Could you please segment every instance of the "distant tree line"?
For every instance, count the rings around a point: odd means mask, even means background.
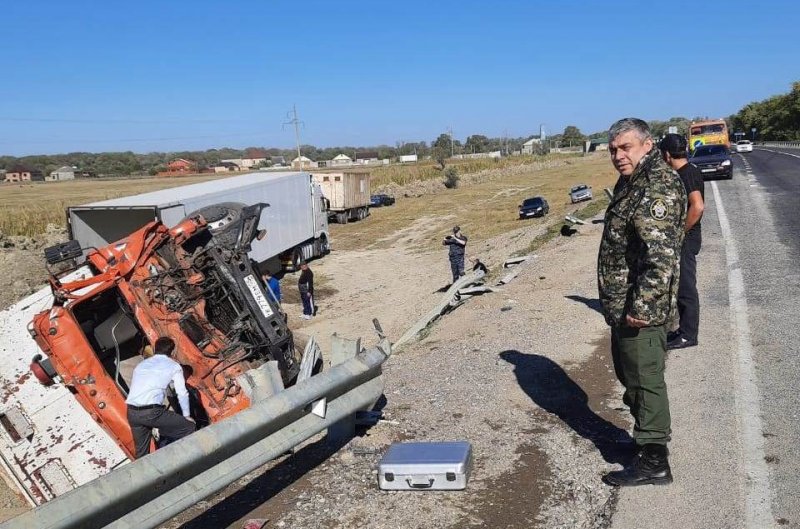
[[[72,166],[98,177],[113,176],[151,175],[165,169],[170,160],[182,158],[196,162],[198,169],[214,166],[224,159],[283,156],[288,162],[296,157],[296,149],[249,147],[245,149],[222,148],[198,151],[157,152],[142,154],[129,151],[98,153],[79,152],[64,154],[26,156],[22,157],[0,156],[0,169],[8,169],[19,164],[43,171],[46,175],[62,166]],[[520,151],[523,143],[533,136],[511,137],[490,137],[479,134],[470,135],[462,142],[445,132],[429,143],[425,141],[413,142],[398,141],[394,145],[326,147],[322,148],[311,145],[301,145],[301,154],[315,161],[329,160],[342,153],[354,158],[360,153],[376,153],[378,158],[395,158],[401,155],[417,154],[420,159],[430,157],[436,160],[444,167],[444,161],[452,155],[499,151],[505,155]],[[794,82],[791,92],[748,104],[728,119],[730,133],[745,132],[749,137],[751,129],[757,129],[756,139],[771,141],[800,140],[800,82]],[[608,131],[599,131],[586,136],[575,125],[568,125],[562,133],[548,137],[546,144],[538,147],[536,152],[543,152],[550,146],[580,145],[583,141],[605,137]],[[683,117],[673,117],[665,121],[654,120],[649,122],[653,135],[658,138],[667,133],[670,127],[676,127],[679,134],[687,135],[691,119]]]
[[[791,141],[800,140],[800,82],[794,82],[791,90],[788,94],[776,95],[760,101],[747,104],[740,111],[729,118],[731,133],[738,132],[743,132],[750,138],[753,127],[757,131],[755,136],[757,140],[772,141]]]
[[[244,149],[225,148],[194,151],[157,152],[142,154],[129,151],[100,153],[78,152],[63,154],[26,156],[22,157],[0,156],[0,169],[8,169],[18,164],[40,170],[46,175],[62,166],[73,166],[96,177],[106,177],[152,175],[164,170],[169,162],[178,158],[189,160],[197,164],[198,170],[216,165],[223,159],[250,158],[269,158],[273,156],[283,156],[288,163],[297,156],[297,149],[249,147]],[[507,138],[492,138],[482,135],[470,135],[464,143],[455,138],[451,149],[449,134],[442,134],[430,144],[426,141],[412,142],[398,142],[394,145],[321,147],[310,145],[300,145],[301,154],[315,161],[330,160],[340,153],[354,158],[362,153],[376,153],[378,158],[383,159],[415,154],[421,159],[446,152],[445,158],[455,154],[501,151],[505,154],[520,150],[523,144],[529,137]]]

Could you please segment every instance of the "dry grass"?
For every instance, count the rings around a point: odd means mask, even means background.
[[[613,186],[617,176],[607,158],[602,156],[567,159],[567,165],[547,169],[526,171],[509,176],[415,198],[398,198],[396,206],[374,209],[367,220],[352,224],[331,226],[334,247],[343,250],[371,247],[378,248],[390,246],[400,238],[419,250],[434,250],[440,247],[442,237],[455,224],[460,225],[472,242],[479,242],[524,226],[538,226],[556,223],[560,229],[565,213],[585,208],[602,208],[606,202],[603,188]],[[550,205],[550,214],[545,218],[518,220],[517,207],[523,199],[537,195],[545,196]],[[571,205],[568,193],[570,187],[583,182],[593,187],[596,199],[587,205]]]
[[[415,181],[421,181],[444,178],[443,172],[434,161],[424,161],[417,164],[410,164],[383,166],[370,169],[372,188],[393,184],[404,186]],[[523,156],[495,159],[483,159],[449,160],[446,167],[455,167],[460,175],[478,172],[489,169],[498,169],[527,164],[565,157],[565,155],[549,155],[545,156]]]
[[[396,207],[374,209],[368,221],[344,226],[332,225],[337,247],[344,249],[369,246],[379,239],[416,223],[426,234],[421,241],[418,233],[414,242],[422,247],[438,245],[443,231],[457,220],[473,240],[481,240],[521,226],[516,219],[516,206],[521,199],[539,194],[544,195],[551,203],[551,217],[564,214],[568,202],[567,189],[577,183],[586,183],[595,187],[598,196],[602,188],[613,184],[613,172],[605,157],[573,158],[567,160],[568,166],[537,171],[531,170],[518,175],[410,199],[399,198]],[[221,178],[218,174],[187,177],[110,180],[82,180],[48,183],[0,184],[0,234],[35,236],[44,232],[48,224],[66,225],[65,208],[71,206]],[[433,163],[422,163],[379,167],[372,170],[372,188],[391,183],[406,185],[414,181],[442,178],[442,173]],[[545,161],[552,157],[526,156],[498,160],[486,159],[452,161],[461,175],[492,169],[499,169]],[[535,219],[522,222],[535,223],[543,221]],[[423,218],[430,218],[430,223],[419,222]],[[391,244],[390,240],[377,245],[384,246]]]
[[[65,225],[66,221],[65,211],[67,206],[74,206],[90,202],[109,199],[216,179],[219,175],[206,175],[202,176],[163,178],[97,180],[80,180],[60,182],[12,184],[0,184],[0,234],[34,236],[44,232],[48,224]]]

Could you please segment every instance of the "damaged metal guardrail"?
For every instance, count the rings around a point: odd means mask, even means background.
[[[485,273],[479,270],[471,272],[454,282],[433,309],[432,309],[421,318],[393,344],[397,350],[404,344],[415,341],[420,333],[429,325],[443,314],[452,308],[452,302],[457,301],[456,299],[460,290],[481,280],[484,277]]]
[[[128,464],[48,502],[3,524],[1,528],[84,529],[104,527],[125,528],[152,528],[169,519],[323,430],[374,404],[383,392],[381,366],[391,353],[391,346],[375,319],[374,324],[381,340],[377,346],[360,351],[355,357],[275,394],[253,402],[251,407],[227,419],[202,429],[139,460]],[[324,400],[323,413],[317,405],[313,414],[311,407]]]

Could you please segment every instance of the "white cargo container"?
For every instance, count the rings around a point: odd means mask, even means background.
[[[345,172],[314,173],[313,178],[321,187],[323,195],[328,201],[329,215],[336,218],[337,223],[346,223],[351,220],[360,220],[365,218],[369,215],[370,195],[370,176],[368,172],[360,171],[343,171]]]
[[[67,213],[71,238],[78,241],[83,248],[101,247],[120,239],[153,220],[160,220],[171,228],[190,214],[217,204],[225,204],[227,208],[263,202],[270,205],[262,213],[259,227],[267,230],[267,236],[259,241],[253,241],[250,256],[264,268],[274,270],[280,266],[280,261],[296,267],[300,260],[322,255],[329,249],[329,235],[326,206],[321,190],[307,172],[255,172],[247,174],[68,208]]]

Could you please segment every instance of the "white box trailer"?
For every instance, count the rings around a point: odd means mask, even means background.
[[[259,241],[253,241],[250,255],[261,267],[275,271],[282,262],[296,267],[300,261],[322,255],[329,250],[329,235],[326,205],[320,188],[307,172],[254,172],[237,176],[71,207],[67,211],[69,229],[71,238],[78,241],[82,248],[102,247],[124,237],[153,220],[160,220],[170,228],[192,213],[217,204],[225,204],[232,207],[263,202],[270,205],[262,213],[259,227],[267,230],[267,236]]]
[[[323,195],[328,201],[329,215],[339,223],[346,223],[351,220],[360,220],[369,215],[370,196],[370,173],[363,171],[345,171],[337,172],[314,173],[313,177],[316,183],[320,185]]]

